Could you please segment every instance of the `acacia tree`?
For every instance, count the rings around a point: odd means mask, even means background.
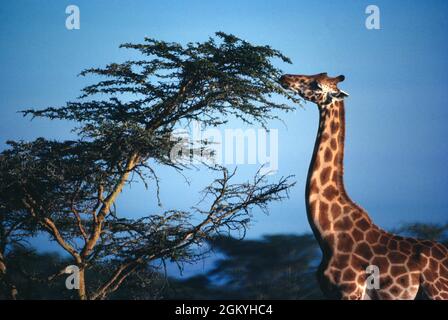
[[[269,120],[277,118],[276,110],[289,111],[291,106],[272,100],[274,94],[298,102],[276,82],[282,72],[271,63],[276,58],[290,64],[290,59],[268,46],[257,46],[222,32],[202,43],[189,43],[185,46],[146,38],[143,44],[122,44],[122,48],[137,50],[143,58],[82,71],[81,76],[91,75],[101,80],[84,88],[79,99],[64,106],[25,110],[23,115],[74,121],[79,124],[75,130],[80,139],[73,141],[56,141],[40,138],[31,142],[9,142],[9,147],[0,154],[1,166],[0,174],[2,211],[14,216],[23,216],[27,218],[26,230],[37,228],[48,233],[54,241],[68,253],[79,270],[80,282],[79,299],[104,299],[117,290],[129,276],[152,262],[168,259],[178,262],[187,261],[198,257],[193,245],[201,244],[215,234],[234,230],[245,231],[254,206],[266,210],[269,202],[283,199],[292,185],[288,177],[272,182],[258,172],[253,180],[245,183],[233,183],[234,173],[222,167],[207,167],[221,172],[221,177],[215,180],[204,190],[205,200],[200,207],[194,207],[189,211],[173,210],[136,219],[125,218],[115,207],[115,202],[125,186],[138,178],[158,193],[157,167],[164,165],[180,171],[190,168],[189,163],[179,163],[171,154],[177,142],[172,136],[175,129],[187,126],[194,120],[201,122],[204,127],[223,125],[233,116],[246,123],[265,126]],[[105,262],[114,266],[107,280],[87,279],[86,272]],[[200,141],[198,146],[192,153],[206,149],[207,141]],[[193,217],[202,218],[195,224]]]
[[[0,299],[16,299],[18,294],[16,286],[10,275],[9,266],[7,262],[8,254],[7,249],[12,248],[12,247],[26,249],[25,240],[33,235],[33,229],[26,225],[27,220],[28,220],[26,216],[17,212],[6,211],[4,204],[0,202]]]

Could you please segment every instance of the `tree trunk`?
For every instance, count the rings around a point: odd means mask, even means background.
[[[5,264],[3,255],[0,251],[0,275],[5,275],[6,273],[6,264]]]
[[[12,300],[16,300],[18,292],[16,287],[9,281],[7,271],[6,263],[5,263],[3,254],[0,251],[0,285],[2,281],[5,287],[5,290],[9,290],[9,295]]]
[[[88,300],[88,298],[85,285],[85,271],[84,267],[81,267],[79,270],[79,286],[78,295],[80,300]]]

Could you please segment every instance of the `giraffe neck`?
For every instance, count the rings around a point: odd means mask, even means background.
[[[356,220],[360,215],[364,215],[370,224],[370,220],[365,212],[359,207],[351,201],[346,192],[343,181],[343,166],[345,131],[345,112],[343,100],[339,100],[327,105],[319,107],[320,115],[319,128],[314,149],[313,155],[308,174],[306,193],[306,201],[308,217],[311,226],[316,237],[322,246],[327,238],[332,237],[338,231],[342,231],[349,232],[353,225],[352,221]]]
[[[316,198],[323,198],[332,201],[336,197],[343,197],[347,200],[349,200],[344,188],[343,177],[344,144],[345,140],[345,111],[343,99],[319,108],[320,115],[318,131],[311,163],[308,174],[308,193],[307,200],[311,201]]]

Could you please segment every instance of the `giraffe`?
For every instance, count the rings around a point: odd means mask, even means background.
[[[329,77],[326,72],[314,75],[283,75],[280,79],[280,84],[286,89],[292,90],[306,100],[318,105],[320,117],[319,126],[313,154],[308,174],[306,188],[306,208],[309,222],[322,251],[322,260],[317,272],[319,283],[323,292],[328,298],[353,300],[366,299],[380,299],[384,300],[425,298],[434,299],[448,299],[448,248],[441,244],[433,241],[402,237],[386,232],[374,224],[366,211],[351,200],[347,194],[343,181],[343,163],[345,136],[345,118],[344,99],[349,95],[338,88],[338,83],[344,80],[345,76]],[[371,275],[367,268],[378,271],[379,288],[371,282]]]

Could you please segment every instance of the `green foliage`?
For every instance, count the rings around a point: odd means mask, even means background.
[[[316,268],[320,255],[315,239],[312,235],[307,234],[302,236],[290,235],[274,235],[266,236],[259,240],[250,240],[240,241],[227,237],[221,237],[214,239],[213,246],[216,250],[223,253],[225,257],[217,262],[215,268],[209,273],[213,278],[225,283],[226,287],[237,293],[239,298],[248,299],[311,299],[322,298],[315,274]]]
[[[399,228],[394,232],[399,233],[404,235],[422,239],[432,240],[440,242],[447,244],[448,242],[448,224],[422,223],[409,223],[411,224],[406,224]]]
[[[101,136],[111,127],[122,132],[129,130],[135,134],[139,129],[168,130],[175,122],[197,120],[207,125],[219,125],[228,121],[228,115],[233,115],[246,122],[266,124],[267,120],[277,118],[272,112],[276,110],[292,110],[291,106],[275,102],[270,98],[276,94],[283,96],[293,101],[298,101],[278,84],[278,79],[283,72],[273,66],[271,59],[277,58],[290,64],[290,60],[278,51],[268,46],[257,46],[233,36],[218,31],[216,39],[211,38],[203,43],[190,43],[185,46],[146,38],[144,44],[122,44],[122,48],[138,50],[146,59],[109,64],[104,68],[94,68],[83,71],[81,75],[96,75],[107,79],[84,88],[82,98],[88,98],[94,96],[112,96],[106,100],[96,100],[68,103],[66,107],[24,111],[24,115],[73,120],[84,124],[80,131],[89,136]]]

